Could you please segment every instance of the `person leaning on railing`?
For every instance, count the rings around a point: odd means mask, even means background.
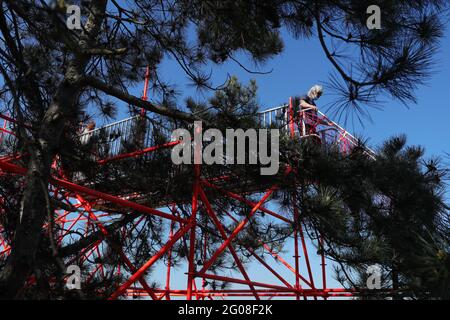
[[[83,148],[85,148],[90,154],[90,158],[93,160],[98,153],[98,145],[96,139],[94,139],[94,135],[93,131],[94,131],[96,127],[96,123],[93,120],[88,122],[86,126],[82,129],[80,137],[80,142]]]
[[[308,135],[312,134],[316,134],[315,128],[318,117],[316,101],[323,95],[323,87],[319,85],[314,85],[308,92],[308,93],[299,97],[294,98],[294,113],[297,120],[303,119],[305,130],[304,134]],[[299,124],[299,129],[302,130],[301,122]]]
[[[96,123],[93,121],[91,121],[82,129],[80,137],[80,141],[83,146],[85,146],[89,144],[92,136],[93,135],[92,132],[95,128],[96,127]]]

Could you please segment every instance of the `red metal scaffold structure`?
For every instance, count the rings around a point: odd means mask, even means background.
[[[81,265],[92,257],[100,257],[103,239],[107,237],[110,214],[98,209],[98,203],[109,203],[121,208],[121,213],[134,212],[141,213],[129,227],[122,227],[122,235],[125,237],[138,228],[147,214],[166,220],[170,231],[159,250],[143,265],[134,266],[124,251],[120,252],[121,261],[117,265],[116,272],[127,276],[127,280],[119,285],[109,299],[115,299],[125,296],[144,296],[156,300],[177,298],[202,299],[247,297],[256,299],[280,297],[284,298],[305,299],[309,298],[352,297],[358,293],[356,289],[331,288],[327,286],[326,258],[323,251],[319,252],[320,270],[320,280],[316,279],[308,247],[303,223],[294,224],[298,219],[299,213],[297,208],[289,215],[276,212],[269,205],[271,195],[277,190],[277,185],[253,193],[262,195],[258,201],[251,201],[245,196],[227,189],[226,185],[202,178],[201,165],[194,165],[194,183],[192,187],[191,214],[189,219],[183,218],[178,211],[179,204],[175,203],[166,204],[169,210],[160,207],[154,208],[133,200],[132,195],[119,195],[102,192],[60,175],[51,177],[51,193],[78,210],[74,212],[57,209],[54,223],[59,225],[61,231],[57,236],[58,245],[65,242],[71,229],[84,230],[84,237],[99,229],[104,236],[80,253],[81,259],[76,263]],[[249,248],[248,252],[260,269],[272,276],[273,280],[255,280],[255,274],[251,274],[240,260],[233,246],[233,242],[247,226],[251,218],[258,214],[263,214],[284,223],[296,225],[293,235],[291,250],[292,254],[278,253],[265,243],[259,240],[260,245],[274,260],[276,264],[272,264]],[[301,111],[297,119],[294,114],[293,99],[288,104],[259,113],[262,126],[274,125],[282,117],[288,120],[284,122],[284,130],[288,130],[290,135],[304,137],[312,136],[339,146],[343,153],[357,143],[356,139],[344,129],[329,119],[322,112],[311,113],[306,110]],[[214,210],[206,192],[211,189],[227,198],[237,201],[249,207],[249,214],[241,220],[231,212],[227,214],[229,219],[235,223],[235,230],[227,230]],[[206,215],[216,227],[223,241],[213,254],[207,257],[205,248],[201,266],[196,261],[195,244],[202,240],[199,236],[197,221],[201,215]],[[180,141],[172,141],[161,145],[150,145],[140,150],[129,153],[122,153],[112,142],[110,150],[110,157],[98,160],[99,164],[106,164],[112,161],[142,156],[163,149],[170,149]],[[226,249],[232,255],[237,269],[234,274],[220,275],[208,272],[210,268]],[[186,270],[174,270],[171,261],[172,248],[186,237],[189,242],[189,253],[186,259]],[[148,269],[157,265],[164,256],[165,262],[160,268],[165,268],[165,286],[158,288],[151,287],[145,276]],[[15,156],[3,155],[0,159],[0,174],[26,175],[26,169],[15,163]],[[105,126],[102,130],[127,132],[127,128],[137,117],[133,117]],[[5,115],[0,115],[4,122],[0,134],[0,142],[14,134],[8,127],[17,121]],[[89,283],[96,274],[101,276],[105,272],[101,259],[82,282]],[[186,275],[186,288],[173,288],[174,274],[180,271]],[[206,289],[207,281],[217,281],[231,284],[230,289]],[[9,255],[10,247],[5,239],[0,238],[0,257]],[[147,100],[148,78],[148,69],[143,99]],[[318,247],[323,246],[324,238],[318,237]],[[373,157],[373,152],[367,148],[367,155]],[[201,237],[207,237],[208,233],[202,233]],[[95,134],[98,129],[87,134]],[[57,167],[57,160],[53,166]]]

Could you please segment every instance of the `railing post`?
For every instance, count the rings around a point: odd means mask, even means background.
[[[290,96],[289,103],[289,126],[290,132],[292,139],[295,135],[294,118],[294,117],[293,98],[291,97]]]

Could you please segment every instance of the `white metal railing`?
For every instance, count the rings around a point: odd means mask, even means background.
[[[98,152],[97,156],[100,158],[109,158],[124,153],[136,151],[154,146],[162,141],[155,141],[160,137],[171,138],[168,130],[157,128],[145,117],[138,115],[121,120],[104,126],[82,134],[79,137],[82,144],[86,145],[92,143],[96,145],[96,150],[98,147]]]
[[[98,158],[102,159],[116,156],[120,154],[131,152],[150,147],[169,141],[171,133],[168,129],[162,129],[153,125],[147,118],[137,115],[101,127],[79,135],[80,143],[85,144],[95,142],[94,152]],[[314,135],[318,136],[324,143],[337,145],[344,151],[359,144],[357,139],[338,124],[330,119],[320,111],[316,111],[319,121],[315,125]],[[259,122],[261,126],[266,128],[270,127],[285,130],[290,130],[288,103],[277,107],[265,110],[258,113]],[[1,125],[0,140],[0,155],[3,153],[7,154],[8,145],[12,145],[15,136],[8,131],[12,130],[10,122],[5,120]],[[308,118],[308,114],[303,110],[299,119],[294,125],[295,134],[304,137],[309,135],[305,131],[306,121],[315,121]],[[375,152],[369,148],[365,147],[366,152],[371,158],[375,158]]]
[[[258,113],[259,121],[260,121],[260,125],[264,127],[273,127],[282,128],[287,124],[288,120],[287,116],[288,116],[287,110],[289,105],[285,104],[280,106],[262,111]]]
[[[157,143],[154,138],[156,128],[152,125],[148,119],[138,115],[109,124],[80,135],[80,141],[84,142],[93,139],[98,146],[99,150],[98,152],[100,157],[105,158],[116,156],[122,153],[130,152],[156,145]],[[312,122],[317,121],[313,124],[314,128],[314,135],[319,137],[325,143],[331,145],[338,145],[343,152],[358,145],[358,139],[356,138],[338,124],[328,118],[325,114],[318,110],[317,115],[311,118],[311,113],[305,112],[308,110],[302,110],[296,119],[300,119],[294,123],[294,132],[301,137],[311,136],[311,132],[306,132],[306,127],[311,126]],[[258,113],[259,122],[262,127],[266,128],[270,127],[285,130],[290,130],[288,103],[280,106],[262,111]],[[367,154],[374,159],[376,153],[369,148],[365,147]],[[170,139],[170,132],[167,130],[158,132],[167,139]],[[134,147],[136,150],[129,149]]]
[[[358,139],[352,135],[338,124],[330,119],[323,113],[319,110],[317,110],[317,116],[313,116],[305,110],[302,110],[299,115],[294,115],[298,121],[294,121],[294,133],[303,137],[311,135],[311,132],[306,132],[306,126],[314,126],[314,135],[318,136],[323,141],[329,144],[338,145],[343,152],[359,144]],[[289,130],[289,105],[285,104],[278,107],[262,111],[258,113],[261,126],[266,127],[276,127],[285,130]],[[375,157],[375,152],[368,147],[365,147],[365,151],[367,155],[374,159]]]

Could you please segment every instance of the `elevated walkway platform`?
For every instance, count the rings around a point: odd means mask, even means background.
[[[93,157],[106,167],[110,164],[128,160],[130,170],[143,173],[140,178],[145,179],[146,165],[164,154],[166,160],[170,162],[170,150],[178,141],[171,141],[171,129],[154,126],[150,121],[141,115],[137,115],[95,129],[80,136],[81,141],[88,141],[95,145]],[[320,111],[303,110],[295,116],[291,98],[290,103],[262,111],[258,113],[260,128],[279,128],[284,135],[293,138],[310,139],[326,148],[336,148],[344,154],[359,144],[358,140],[347,131]],[[136,192],[134,186],[127,190],[127,182],[125,178],[120,192],[109,188],[107,183],[98,184],[86,183],[90,188],[103,191],[137,203],[152,207],[160,207],[165,206],[175,201],[179,203],[184,201],[189,202],[191,198],[181,199],[171,199],[168,195],[181,192],[172,192],[174,188],[180,187],[183,183],[187,184],[192,178],[192,170],[183,166],[168,166],[165,177],[161,176],[159,181],[156,177],[164,172],[153,173],[151,177],[155,182],[144,192]],[[239,174],[234,175],[227,171],[222,176],[217,176],[204,178],[213,180],[215,184],[236,194],[251,194],[263,192],[273,184],[273,180],[263,178],[257,181],[243,182]],[[120,210],[120,207],[112,206],[107,200],[103,203],[97,201],[97,210]],[[370,157],[375,158],[375,152],[366,147],[364,152]],[[162,191],[161,185],[169,185],[166,194]],[[79,176],[76,183],[83,184]],[[117,181],[112,180],[110,185],[116,185]]]
[[[71,179],[76,184],[146,206],[155,208],[165,206],[175,201],[179,202],[190,201],[189,195],[184,199],[174,199],[167,196],[178,192],[174,192],[174,188],[182,188],[182,184],[188,184],[192,177],[192,169],[186,167],[169,165],[171,148],[176,145],[178,141],[171,141],[172,129],[156,126],[144,116],[137,115],[117,121],[84,133],[79,136],[82,145],[88,145],[92,150],[91,159],[102,165],[97,168],[102,171],[98,175],[103,177],[101,182],[89,180],[81,173],[74,174]],[[293,98],[289,103],[273,108],[259,112],[258,116],[260,128],[277,128],[281,130],[281,134],[292,138],[309,139],[326,147],[338,148],[342,153],[346,153],[359,144],[357,139],[342,127],[330,119],[320,111],[304,110],[294,115]],[[219,176],[203,177],[213,181],[215,185],[231,191],[236,194],[251,194],[263,192],[274,183],[271,179],[263,178],[253,181],[244,182],[239,174],[234,174],[224,170],[223,176],[218,169]],[[6,116],[2,116],[4,123],[0,135],[0,147],[10,142],[14,137],[10,126],[13,120]],[[96,210],[119,211],[124,208],[115,205],[109,201],[103,201],[95,196],[87,196],[88,201],[96,199],[95,206]],[[153,172],[147,177],[148,169],[154,161],[162,159],[167,162],[160,172]],[[147,182],[145,190],[137,190],[133,173],[140,179]],[[374,158],[375,154],[372,150],[366,147],[365,152],[368,156]],[[122,164],[118,170],[111,174],[111,167]],[[7,159],[9,155],[4,155],[1,159]],[[148,183],[149,178],[155,183]],[[167,185],[166,189],[162,188],[163,185]]]

